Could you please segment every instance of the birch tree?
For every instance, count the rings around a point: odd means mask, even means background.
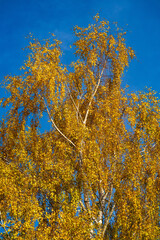
[[[1,239],[23,239],[84,240],[90,239],[103,240],[120,239],[158,240],[160,235],[159,229],[160,157],[160,114],[159,101],[154,91],[149,91],[129,94],[121,85],[123,77],[131,59],[135,56],[134,51],[126,45],[125,33],[115,27],[111,28],[107,21],[100,21],[97,14],[94,23],[85,28],[75,27],[74,32],[76,40],[73,46],[75,50],[76,60],[70,67],[64,66],[61,61],[61,42],[53,38],[42,43],[36,39],[32,39],[29,45],[30,54],[22,67],[20,76],[9,76],[5,78],[4,86],[8,91],[8,96],[1,100],[1,105],[9,109],[5,117],[1,120],[0,131],[0,215]],[[47,128],[45,132],[40,131],[42,126]]]

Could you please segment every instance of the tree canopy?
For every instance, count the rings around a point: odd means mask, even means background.
[[[94,23],[85,28],[75,27],[74,32],[76,39],[74,45],[76,60],[68,67],[63,65],[61,58],[61,43],[53,37],[43,42],[33,38],[28,47],[30,52],[19,76],[9,76],[5,78],[4,86],[8,91],[8,97],[1,99],[1,106],[9,109],[5,117],[1,120],[0,129],[0,213],[1,239],[22,239],[85,240],[90,239],[103,240],[120,239],[158,240],[160,236],[159,218],[160,192],[160,102],[154,91],[149,90],[137,93],[127,93],[126,89],[122,87],[122,81],[125,70],[129,65],[130,60],[135,56],[134,51],[126,45],[125,32],[115,27],[111,28],[109,22],[100,20],[97,14]],[[41,128],[42,124],[47,130],[42,133]],[[47,125],[51,125],[48,131]]]

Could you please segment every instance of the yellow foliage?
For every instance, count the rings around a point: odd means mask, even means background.
[[[43,44],[37,40],[33,39],[28,47],[31,53],[21,70],[21,76],[7,76],[5,80],[5,86],[9,93],[8,98],[0,100],[1,106],[10,108],[7,114],[1,121],[0,133],[0,225],[3,230],[2,239],[41,239],[66,240],[71,239],[78,240],[127,239],[137,240],[159,239],[160,154],[160,115],[159,100],[150,89],[145,93],[136,93],[126,94],[121,84],[125,68],[129,66],[129,62],[134,56],[134,51],[125,44],[124,34],[117,30],[111,34],[109,23],[105,21],[100,21],[98,13],[95,17],[95,24],[90,25],[86,28],[75,27],[74,31],[77,38],[74,44],[77,61],[72,63],[69,71],[61,62],[61,55],[60,42],[55,39],[47,41]],[[42,132],[41,127],[47,130]]]

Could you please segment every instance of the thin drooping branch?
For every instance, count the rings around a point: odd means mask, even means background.
[[[88,109],[87,109],[83,123],[85,126],[86,124],[89,112],[89,109],[92,103],[94,97],[97,91],[100,84],[103,73],[105,68],[105,63],[104,66],[99,77],[97,84],[92,94],[90,101],[88,105]]]
[[[64,134],[62,132],[57,126],[54,121],[52,117],[51,116],[50,112],[47,106],[43,97],[42,98],[44,102],[45,107],[51,122],[52,122],[53,125],[60,134],[70,143],[75,147],[77,146]]]

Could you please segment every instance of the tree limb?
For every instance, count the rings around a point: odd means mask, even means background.
[[[85,126],[86,124],[89,112],[89,109],[93,100],[94,97],[98,89],[102,76],[105,68],[105,63],[104,66],[99,77],[97,84],[92,94],[90,101],[88,105],[88,109],[87,109],[83,123]]]
[[[58,128],[53,119],[51,116],[50,112],[47,106],[43,97],[42,98],[44,102],[45,107],[46,109],[51,122],[52,122],[53,125],[60,134],[70,143],[75,147],[77,146],[66,136],[66,135],[62,133],[60,129]]]
[[[67,85],[67,87],[68,91],[71,99],[76,110],[77,117],[78,119],[78,115],[80,117],[82,124],[83,122],[83,121],[80,111],[79,113],[79,109],[76,104],[74,100],[68,87]]]
[[[112,210],[111,210],[109,215],[107,219],[105,219],[105,221],[102,234],[103,234],[103,238],[104,237],[105,233],[106,230],[110,219],[113,213],[115,207],[115,203],[112,207]]]

